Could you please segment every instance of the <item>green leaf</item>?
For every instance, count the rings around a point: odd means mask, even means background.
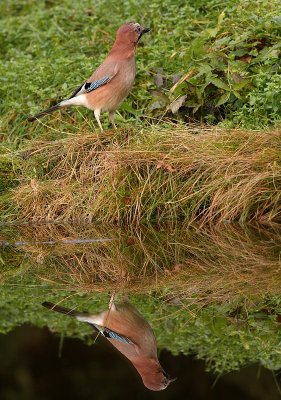
[[[209,81],[214,85],[219,88],[222,89],[229,91],[232,89],[227,85],[220,79],[215,77],[211,77]]]
[[[207,74],[211,72],[212,71],[212,67],[209,64],[203,63],[199,65],[201,66],[198,68],[199,74],[196,75],[199,76],[202,74]]]
[[[242,89],[247,86],[251,86],[251,82],[248,80],[244,79],[239,82],[238,82],[233,85],[233,88],[236,92],[238,89],[238,91]]]
[[[218,25],[220,26],[223,21],[225,16],[225,12],[223,11],[222,11],[218,18]]]
[[[229,99],[231,93],[229,92],[224,93],[221,97],[220,97],[216,103],[216,105],[217,107],[227,102]]]
[[[245,48],[240,48],[233,52],[234,55],[238,57],[241,57],[249,53],[249,49]]]
[[[228,44],[230,42],[231,38],[229,36],[225,36],[225,37],[218,39],[217,39],[215,43],[216,47]]]
[[[241,99],[241,97],[240,93],[234,90],[231,92],[239,99]]]
[[[210,28],[205,31],[207,32],[209,37],[212,38],[216,37],[217,33],[218,33],[219,27],[214,27],[216,28]]]
[[[199,37],[195,39],[194,39],[190,47],[191,53],[193,58],[198,59],[204,58],[202,57],[206,55],[206,52],[205,45],[206,39],[203,37]]]
[[[163,91],[159,90],[154,90],[152,93],[154,97],[158,99],[159,101],[160,99],[162,103],[163,101],[163,104],[167,104],[170,103],[170,99],[169,98]]]

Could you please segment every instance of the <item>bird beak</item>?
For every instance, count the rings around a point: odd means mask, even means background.
[[[146,33],[150,31],[150,28],[147,28],[141,27],[141,30],[139,36],[137,40],[137,44],[138,43],[144,33]]]
[[[141,31],[142,34],[146,33],[150,31],[150,28],[146,27],[147,28],[142,27],[142,33]]]

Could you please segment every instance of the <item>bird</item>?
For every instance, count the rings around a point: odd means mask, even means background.
[[[101,132],[104,132],[100,120],[100,114],[103,112],[109,112],[109,119],[115,129],[116,127],[114,120],[114,116],[117,109],[129,93],[133,85],[136,73],[135,58],[135,51],[138,43],[143,34],[149,32],[151,28],[146,28],[135,22],[129,22],[120,26],[116,33],[116,39],[110,51],[105,59],[86,81],[73,92],[70,97],[49,108],[42,111],[35,115],[28,118],[28,121],[34,121],[44,116],[64,107],[75,106],[84,106],[93,111]]]
[[[95,314],[87,312],[81,312],[71,309],[49,302],[43,302],[42,305],[48,309],[74,317],[79,321],[88,323],[103,336],[121,353],[131,362],[141,377],[144,385],[149,389],[155,391],[164,390],[175,379],[170,379],[160,364],[157,355],[157,348],[155,336],[151,327],[137,309],[131,304],[127,298],[124,298],[122,302],[118,304],[115,303],[115,293],[111,297],[108,310]]]

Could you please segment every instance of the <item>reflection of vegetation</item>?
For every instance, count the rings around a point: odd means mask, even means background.
[[[260,362],[266,367],[272,369],[281,369],[281,358],[279,350],[280,338],[280,325],[275,317],[281,312],[280,299],[260,300],[251,305],[235,303],[216,304],[201,308],[196,306],[191,307],[186,301],[179,306],[174,306],[161,302],[156,296],[132,295],[131,299],[134,304],[151,323],[155,332],[159,347],[169,349],[174,353],[195,354],[199,357],[207,360],[210,367],[219,372],[231,371],[251,362]],[[96,311],[104,309],[109,299],[109,296],[76,294],[45,285],[42,288],[38,282],[18,279],[13,286],[1,287],[0,299],[1,303],[0,325],[1,332],[7,332],[22,323],[28,322],[38,326],[47,325],[53,331],[67,335],[87,339],[87,343],[92,343],[92,330],[85,324],[74,321],[70,318],[57,316],[46,312],[41,305],[44,300],[49,299],[59,302],[65,299],[62,304],[69,306]]]
[[[223,224],[218,230],[200,230],[193,228],[179,231],[160,228],[156,231],[145,227],[140,230],[116,231],[109,227],[74,227],[55,225],[27,225],[18,227],[17,234],[3,233],[1,239],[29,241],[29,245],[21,249],[3,251],[2,261],[9,276],[5,278],[1,290],[1,331],[6,332],[22,322],[29,322],[41,326],[47,324],[53,330],[73,336],[87,337],[90,332],[84,324],[78,324],[70,318],[61,318],[46,312],[40,305],[44,300],[57,301],[66,306],[98,311],[104,309],[109,299],[109,294],[113,289],[128,293],[132,302],[152,324],[160,347],[165,347],[174,352],[195,353],[201,358],[207,359],[210,365],[219,372],[235,369],[249,362],[259,361],[267,367],[276,369],[281,367],[281,359],[278,348],[280,341],[280,264],[279,257],[281,237],[277,232],[268,233],[261,230],[247,229],[245,233],[241,228]],[[78,245],[56,245],[52,247],[41,245],[40,241],[51,237],[58,241],[67,238],[111,237],[113,241],[108,243]]]
[[[99,140],[91,135],[82,134],[51,142],[35,142],[23,153],[22,184],[13,191],[12,200],[17,206],[19,219],[36,221],[49,220],[73,221],[79,219],[90,221],[95,220],[106,222],[124,224],[134,224],[158,221],[176,225],[181,220],[208,222],[227,220],[248,221],[254,219],[264,223],[271,221],[280,222],[281,207],[279,187],[281,183],[280,154],[280,132],[252,133],[235,130],[226,132],[215,128],[201,128],[195,127],[160,130],[154,128],[149,132],[130,131],[100,135]]]
[[[6,267],[6,274],[10,276],[19,270],[38,274],[47,281],[55,283],[60,282],[68,289],[89,291],[122,290],[138,291],[140,289],[150,291],[158,286],[165,289],[167,300],[175,295],[178,301],[187,297],[195,303],[203,304],[215,301],[232,301],[247,296],[254,299],[264,295],[277,295],[280,289],[279,258],[281,239],[280,233],[247,228],[246,230],[234,225],[226,224],[211,229],[194,227],[178,230],[170,230],[166,227],[161,227],[157,230],[147,227],[123,230],[108,226],[98,226],[88,225],[74,226],[53,224],[45,225],[18,225],[16,238],[12,232],[5,233],[2,229],[2,238],[10,242],[14,241],[27,242],[26,246],[14,248],[5,248],[2,252],[2,261]],[[77,238],[112,238],[111,242],[89,243],[77,245],[59,244],[63,240]],[[51,238],[59,243],[50,247],[40,243]],[[1,278],[5,280],[5,271]]]

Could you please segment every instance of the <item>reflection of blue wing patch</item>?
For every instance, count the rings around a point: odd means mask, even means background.
[[[122,336],[115,332],[107,328],[105,328],[102,333],[106,338],[115,339],[120,341],[124,343],[130,344],[132,342],[129,339],[123,336]]]
[[[107,76],[99,80],[92,82],[86,82],[84,88],[87,93],[88,93],[94,90],[107,83],[110,79],[111,78]]]

